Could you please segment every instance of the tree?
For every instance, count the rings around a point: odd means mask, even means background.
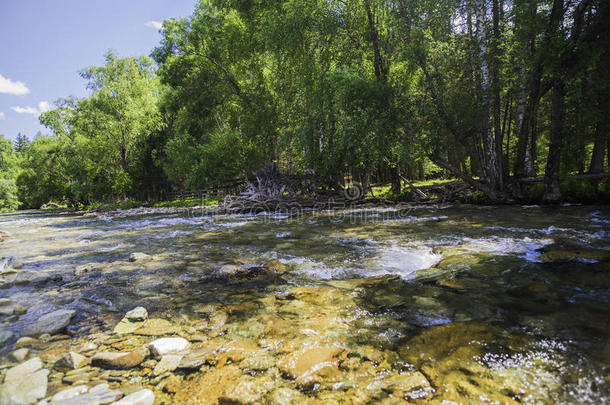
[[[82,77],[88,80],[88,88],[92,90],[91,96],[80,102],[78,107],[82,118],[81,124],[90,137],[99,138],[103,142],[108,142],[113,145],[114,153],[124,174],[129,175],[133,160],[137,159],[138,148],[152,132],[158,130],[161,124],[160,117],[157,111],[156,104],[159,90],[151,60],[145,57],[135,58],[118,58],[113,52],[108,52],[105,57],[106,61],[104,66],[98,67],[90,67],[81,73]]]
[[[5,209],[14,209],[18,207],[17,193],[17,189],[15,180],[18,173],[18,160],[10,141],[0,134],[0,210]]]

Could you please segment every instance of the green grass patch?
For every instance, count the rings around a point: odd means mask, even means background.
[[[417,187],[431,186],[436,185],[440,185],[460,180],[456,178],[450,178],[448,179],[433,179],[429,180],[413,181],[412,184]]]
[[[151,207],[182,207],[205,206],[211,206],[219,204],[222,200],[218,198],[211,198],[201,199],[197,198],[195,199],[174,200],[168,201],[164,201],[153,203]]]

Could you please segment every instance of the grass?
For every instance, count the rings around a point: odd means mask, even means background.
[[[196,198],[194,199],[175,200],[167,201],[162,201],[154,203],[150,206],[155,207],[181,207],[204,206],[209,206],[216,205],[222,200],[217,198],[210,198],[202,199]]]
[[[391,191],[391,184],[386,184],[386,185],[374,187],[372,189],[375,196],[381,198],[389,200],[397,200],[398,196],[394,195]],[[455,178],[450,178],[448,179],[436,179],[416,181],[411,182],[415,187],[419,187],[436,185],[440,185],[453,182],[459,180]],[[403,180],[402,185],[402,194],[408,193],[410,192],[410,188]]]
[[[458,180],[460,179],[454,178],[451,178],[447,179],[435,179],[427,180],[415,181],[411,182],[414,186],[419,187],[437,185],[445,184],[446,183],[450,183]],[[403,186],[404,188],[404,183]]]

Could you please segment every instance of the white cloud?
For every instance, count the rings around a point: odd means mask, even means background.
[[[46,101],[43,101],[38,104],[38,109],[41,113],[44,112],[51,110],[51,108],[50,104]]]
[[[50,110],[51,108],[50,104],[46,101],[43,101],[39,103],[37,108],[29,106],[25,107],[15,106],[11,107],[12,110],[20,114],[27,114],[38,115],[42,113]]]
[[[4,120],[5,119],[5,115],[4,112],[0,112],[0,120]]]
[[[0,94],[5,93],[5,94],[20,95],[24,95],[29,93],[30,91],[24,83],[20,81],[13,82],[13,81],[0,75]]]
[[[148,27],[155,28],[159,30],[161,30],[163,25],[162,23],[157,21],[151,20],[152,21],[148,21],[145,25]]]

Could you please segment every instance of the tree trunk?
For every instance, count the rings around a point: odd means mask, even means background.
[[[503,181],[504,175],[502,156],[503,156],[502,149],[503,144],[502,139],[503,134],[501,130],[501,109],[500,86],[500,42],[501,38],[499,14],[499,4],[498,0],[492,0],[493,30],[493,37],[491,43],[491,80],[492,102],[493,123],[496,149],[497,165],[500,177]],[[502,182],[500,187],[503,187]]]
[[[397,196],[400,195],[401,191],[401,186],[400,169],[399,165],[397,165],[393,168],[391,168],[392,181],[391,190],[392,193]]]
[[[606,51],[600,59],[597,77],[601,86],[597,91],[597,108],[598,120],[595,128],[594,147],[589,171],[592,173],[599,173],[604,171],[604,163],[606,146],[609,148],[608,155],[610,159],[610,148],[608,136],[610,128],[609,127],[610,102],[608,98],[610,97],[610,91],[607,84],[602,81],[607,80],[608,69],[608,63],[610,63],[610,51]],[[610,161],[607,163],[610,165]]]
[[[125,147],[121,147],[120,153],[121,155],[121,165],[124,172],[127,173],[128,171],[128,167],[127,152]]]
[[[557,203],[561,197],[561,192],[559,184],[559,171],[563,138],[563,123],[564,109],[565,85],[562,80],[556,78],[552,91],[551,114],[549,151],[545,173],[543,203]]]
[[[592,173],[600,173],[604,171],[605,150],[608,142],[608,111],[602,115],[596,125],[593,152],[589,172]],[[603,104],[608,104],[607,99]]]
[[[365,11],[366,11],[369,28],[369,33],[371,42],[373,47],[374,59],[374,65],[375,75],[377,79],[380,83],[386,83],[388,70],[386,66],[382,57],[381,52],[379,40],[379,34],[375,23],[375,19],[370,5],[370,0],[363,0]]]
[[[488,59],[487,38],[487,31],[485,25],[485,16],[487,11],[484,0],[478,0],[475,5],[477,37],[478,35],[480,79],[480,98],[479,102],[481,114],[481,125],[480,132],[483,140],[485,163],[485,174],[491,189],[499,191],[503,189],[503,183],[501,165],[501,161],[498,155],[498,149],[492,129],[490,117],[490,103],[489,98],[491,87],[490,67]]]

